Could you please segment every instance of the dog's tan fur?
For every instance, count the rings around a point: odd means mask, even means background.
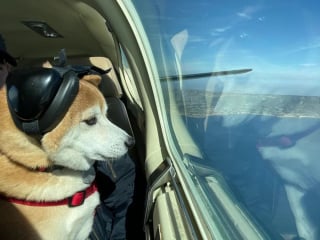
[[[85,116],[86,109],[94,105],[99,105],[102,111],[106,110],[105,100],[96,87],[100,81],[100,76],[89,75],[80,80],[79,92],[62,121],[50,132],[44,135],[40,143],[17,129],[11,117],[7,104],[6,92],[5,88],[0,90],[0,181],[0,194],[1,196],[40,201],[44,200],[48,201],[64,199],[70,196],[76,192],[84,189],[89,185],[83,181],[83,172],[65,168],[61,170],[57,170],[53,172],[43,172],[37,171],[37,168],[46,168],[50,167],[55,163],[48,157],[56,152],[60,145],[61,140],[69,129],[91,116]],[[93,223],[76,222],[77,216],[83,214],[89,215],[88,221],[93,221],[91,217],[95,208],[98,203],[98,194],[96,193],[86,200],[85,204],[74,208],[68,208],[68,206],[40,207],[34,207],[10,203],[5,200],[0,200],[0,210],[1,214],[0,223],[0,239],[78,239],[77,236],[82,236],[88,234],[88,229],[84,229],[85,233],[81,233],[83,226]],[[72,229],[75,225],[79,225],[79,229]],[[67,217],[72,214],[72,218]]]

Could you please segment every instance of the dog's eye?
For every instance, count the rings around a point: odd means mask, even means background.
[[[97,118],[95,117],[91,117],[93,118],[90,118],[83,121],[88,125],[93,125],[97,123]]]

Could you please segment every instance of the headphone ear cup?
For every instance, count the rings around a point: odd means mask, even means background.
[[[74,71],[67,71],[63,76],[63,80],[53,100],[48,108],[42,117],[40,118],[39,123],[41,133],[49,132],[61,121],[70,106],[74,100],[78,92],[79,88],[79,79],[77,75]]]
[[[54,69],[35,68],[33,69],[21,69],[13,71],[9,76],[7,80],[7,96],[9,109],[13,120],[18,128],[28,134],[33,135],[40,135],[50,131],[57,126],[62,119],[78,93],[79,87],[79,79],[77,73],[71,70],[64,72],[63,77],[59,72]]]

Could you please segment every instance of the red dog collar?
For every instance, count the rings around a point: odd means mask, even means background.
[[[82,191],[77,192],[73,195],[70,197],[66,198],[62,200],[56,201],[42,202],[44,201],[32,201],[19,199],[13,198],[4,198],[8,201],[13,203],[26,205],[31,206],[41,206],[39,207],[54,206],[67,205],[70,207],[76,207],[82,205],[87,197],[88,197],[97,191],[97,187],[94,181],[88,188]]]

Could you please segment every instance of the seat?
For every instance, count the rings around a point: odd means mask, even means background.
[[[68,59],[68,64],[75,65],[92,65],[96,67],[100,68],[104,70],[111,69],[108,73],[101,75],[102,79],[99,88],[106,100],[108,106],[108,110],[107,115],[111,122],[112,122],[119,127],[127,132],[130,136],[134,137],[132,129],[126,108],[121,98],[123,94],[116,72],[111,62],[108,58],[102,57],[92,57],[88,58],[74,58]]]

